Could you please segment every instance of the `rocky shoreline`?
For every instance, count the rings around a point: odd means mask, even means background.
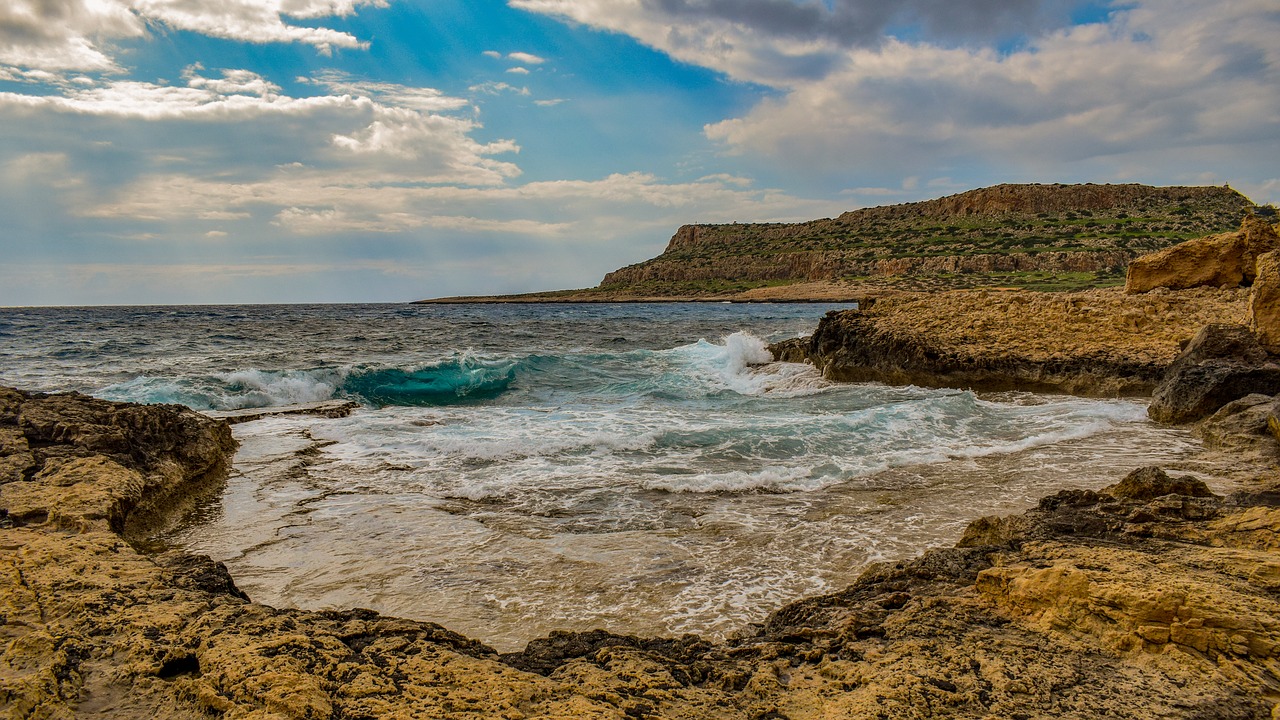
[[[72,394],[47,396],[0,389],[0,608],[0,709],[6,717],[223,718],[936,718],[1121,717],[1280,718],[1280,401],[1257,394],[1229,403],[1197,428],[1209,447],[1197,469],[1238,489],[1218,497],[1201,481],[1146,467],[1104,490],[1066,489],[1023,515],[975,520],[956,548],[929,551],[912,561],[872,566],[847,590],[790,604],[722,644],[695,638],[638,638],[606,632],[556,633],[507,656],[435,624],[385,617],[371,611],[312,612],[269,608],[247,599],[221,565],[206,557],[157,551],[142,540],[198,499],[216,491],[234,445],[225,423],[177,406],[132,406]]]
[[[146,539],[221,488],[235,446],[227,422],[174,405],[142,406],[0,388],[0,713],[7,718],[226,718],[230,719],[535,718],[790,720],[829,718],[1280,718],[1280,354],[1273,300],[1280,285],[1280,252],[1252,259],[1252,286],[1046,295],[978,291],[886,298],[825,317],[813,337],[774,346],[779,359],[814,362],[829,379],[1060,391],[1089,395],[1151,394],[1154,419],[1195,424],[1206,450],[1187,467],[1214,482],[1143,467],[1103,489],[1066,488],[1021,515],[975,519],[955,548],[928,550],[912,561],[872,565],[846,590],[789,604],[725,641],[559,632],[506,655],[435,624],[387,617],[362,609],[319,612],[279,609],[252,602],[211,558],[156,547]],[[339,413],[351,408],[304,406],[276,411]]]

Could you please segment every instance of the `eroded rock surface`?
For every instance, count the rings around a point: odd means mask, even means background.
[[[1253,285],[1251,297],[1251,326],[1261,345],[1272,354],[1280,355],[1280,251],[1273,251],[1259,257],[1256,264],[1257,274]]]
[[[125,540],[151,493],[176,497],[205,485],[231,449],[225,425],[175,407],[139,408],[72,396],[34,396],[4,389],[0,394],[0,455],[9,474],[0,494],[9,527],[0,531],[0,716],[12,718],[563,718],[781,719],[856,718],[1266,718],[1280,713],[1280,491],[1273,437],[1258,432],[1276,398],[1255,398],[1231,416],[1268,446],[1239,471],[1243,490],[1223,498],[1196,479],[1145,467],[1103,491],[1063,490],[1024,515],[976,520],[957,548],[933,550],[912,561],[872,566],[847,590],[790,604],[728,642],[622,636],[606,632],[558,633],[506,657],[434,624],[389,618],[367,610],[316,612],[275,609],[250,602],[218,562],[177,552],[146,554]]]
[[[1280,237],[1273,226],[1260,217],[1249,215],[1244,218],[1238,231],[1189,240],[1156,252],[1136,258],[1128,266],[1125,288],[1127,293],[1145,293],[1157,288],[1178,290],[1205,286],[1218,287],[1234,287],[1253,284],[1258,272],[1257,261],[1263,255],[1280,249]]]
[[[783,342],[771,348],[778,360],[813,362],[828,379],[994,390],[1021,389],[1097,396],[1146,395],[1153,391],[1184,344],[1204,325],[1215,322],[1246,323],[1249,311],[1247,290],[1202,288],[1177,292],[1163,290],[1136,296],[1109,289],[1067,294],[971,291],[880,298],[862,309],[828,314],[810,339]]]
[[[1150,416],[1158,422],[1178,424],[1196,421],[1207,417],[1232,401],[1257,393],[1268,395],[1280,393],[1280,364],[1270,357],[1247,327],[1241,325],[1213,324],[1202,329],[1191,341],[1179,357],[1171,364],[1159,386],[1155,389],[1148,411]]]

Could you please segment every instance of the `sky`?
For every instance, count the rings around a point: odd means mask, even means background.
[[[1230,185],[1260,204],[1280,201],[1280,3],[1259,0],[420,0],[5,0],[0,9],[0,298],[2,306],[302,302],[393,302],[450,295],[509,293],[595,286],[607,271],[655,256],[679,226],[690,222],[805,221],[863,207],[926,199],[1003,182],[1071,182]]]

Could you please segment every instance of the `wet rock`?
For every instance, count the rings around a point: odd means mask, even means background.
[[[1213,493],[1203,481],[1191,476],[1185,476],[1174,478],[1170,476],[1157,466],[1149,466],[1131,471],[1121,482],[1104,489],[1103,493],[1118,498],[1139,501],[1148,501],[1171,494],[1189,497],[1212,497]]]
[[[144,554],[120,536],[151,491],[185,492],[214,461],[192,448],[229,450],[221,424],[187,411],[113,409],[86,398],[57,398],[65,413],[46,412],[44,397],[0,391],[0,428],[25,430],[0,434],[0,458],[31,453],[32,476],[0,485],[0,517],[26,518],[0,532],[0,709],[17,717],[188,718],[554,718],[675,720],[846,717],[992,718],[1079,717],[1211,719],[1267,717],[1280,699],[1274,680],[1280,637],[1280,477],[1221,499],[1195,480],[1144,467],[1105,491],[1063,490],[1022,515],[975,521],[959,547],[931,550],[911,560],[869,566],[847,589],[787,605],[722,644],[694,637],[644,638],[606,632],[556,633],[507,656],[435,624],[388,617],[362,609],[319,612],[277,609],[249,602],[220,563],[184,553]],[[1250,465],[1251,478],[1275,471]],[[140,438],[155,438],[153,447],[134,447]]]

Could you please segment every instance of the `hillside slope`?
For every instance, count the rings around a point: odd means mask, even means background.
[[[686,225],[678,230],[661,256],[608,273],[597,291],[657,297],[725,294],[772,286],[818,282],[912,290],[999,286],[1059,290],[1123,284],[1125,266],[1133,258],[1198,236],[1236,229],[1242,216],[1256,209],[1250,200],[1228,187],[1156,187],[1141,185],[1019,185],[1005,184],[927,201],[849,211],[836,218],[797,223]]]

